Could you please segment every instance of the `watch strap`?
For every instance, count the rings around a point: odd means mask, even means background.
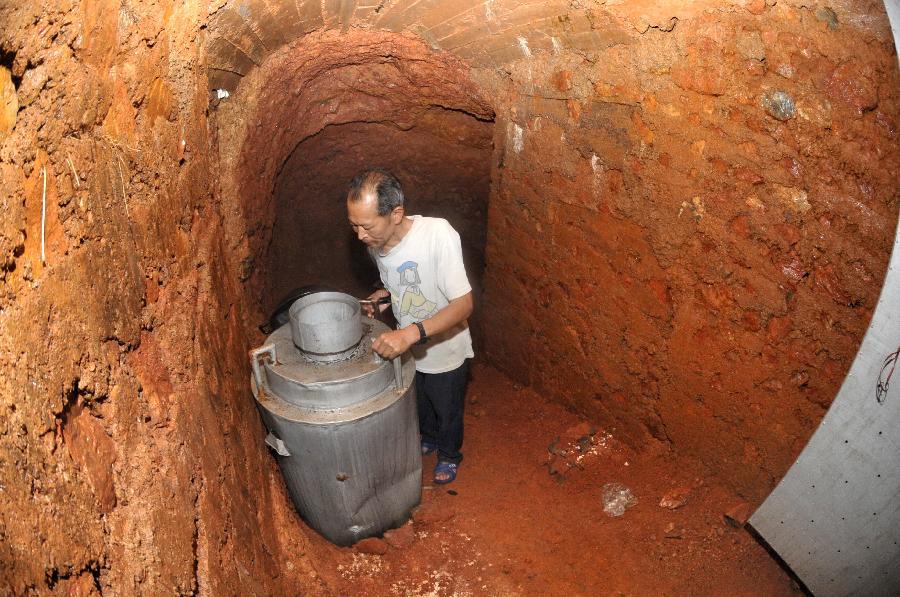
[[[413,323],[419,329],[420,338],[416,344],[424,344],[428,339],[424,326],[421,322],[417,321]]]

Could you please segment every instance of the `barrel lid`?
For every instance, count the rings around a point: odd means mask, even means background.
[[[266,376],[270,391],[286,401],[304,408],[319,409],[330,409],[347,406],[364,401],[380,393],[392,383],[393,371],[390,362],[384,360],[372,350],[372,339],[389,330],[387,325],[369,318],[362,318],[363,336],[356,349],[344,360],[337,362],[323,362],[313,360],[294,345],[290,324],[285,324],[268,337],[266,344],[274,345],[277,363],[265,363]]]
[[[292,423],[319,426],[337,425],[354,422],[382,411],[405,397],[411,390],[414,383],[415,371],[415,360],[408,352],[402,360],[402,391],[397,391],[393,383],[381,392],[369,398],[348,406],[329,408],[310,408],[289,402],[265,389],[261,391],[252,375],[250,377],[251,389],[259,407],[267,414]]]

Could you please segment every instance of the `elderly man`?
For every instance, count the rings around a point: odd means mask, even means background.
[[[405,215],[403,191],[399,182],[391,173],[381,170],[368,170],[356,176],[350,184],[347,197],[348,218],[355,234],[366,245],[379,270],[384,287],[368,296],[374,301],[388,296],[400,328],[383,334],[373,342],[373,349],[384,358],[391,359],[411,349],[416,361],[416,384],[423,455],[438,451],[438,458],[433,479],[438,484],[450,483],[456,478],[458,466],[462,459],[463,417],[469,358],[474,356],[467,320],[473,310],[472,292],[464,267],[459,235],[445,219]],[[374,315],[374,307],[366,307],[367,315]]]

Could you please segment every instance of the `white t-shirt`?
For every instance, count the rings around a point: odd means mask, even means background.
[[[401,328],[428,319],[447,306],[450,301],[472,291],[465,271],[459,234],[445,219],[419,216],[409,216],[413,225],[402,240],[385,255],[380,255],[377,250],[370,249],[370,253],[378,267],[382,283],[391,294],[393,312]],[[440,334],[430,337],[425,345],[412,345],[411,350],[416,360],[416,369],[424,373],[443,373],[457,368],[474,355],[468,323],[464,322]]]

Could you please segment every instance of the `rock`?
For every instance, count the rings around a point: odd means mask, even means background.
[[[774,379],[768,379],[760,385],[766,390],[773,393],[781,391],[783,389],[783,385],[779,380],[772,378]]]
[[[376,555],[384,555],[388,550],[388,545],[384,540],[374,537],[370,537],[357,542],[354,546],[355,550],[360,553]]]
[[[694,64],[672,70],[672,81],[682,89],[694,91],[701,94],[716,96],[724,94],[727,89],[729,73],[721,66],[714,64],[706,65]]]
[[[723,514],[724,519],[726,523],[735,528],[740,528],[745,525],[751,514],[750,505],[745,502],[738,502]]]
[[[808,372],[804,370],[797,370],[792,373],[791,378],[791,383],[798,387],[802,387],[808,385],[810,380],[810,376]]]
[[[664,495],[659,503],[660,507],[671,509],[676,509],[684,506],[687,502],[691,492],[690,488],[686,487],[679,487],[670,491]]]
[[[677,538],[679,539],[683,537],[684,531],[683,529],[677,529],[674,522],[670,522],[666,527],[664,533],[665,538]]]
[[[750,208],[759,210],[764,211],[766,206],[760,201],[758,195],[752,194],[747,196],[745,203]]]
[[[777,66],[776,71],[779,75],[787,79],[792,79],[796,74],[796,70],[794,66],[790,64],[782,63]]]
[[[603,510],[608,516],[615,517],[622,516],[628,508],[632,507],[638,503],[637,498],[632,494],[631,490],[623,485],[616,483],[609,483],[603,486],[602,491]]]
[[[104,429],[100,419],[94,415],[79,402],[72,406],[64,416],[62,431],[65,444],[74,462],[86,474],[98,502],[101,513],[109,513],[114,508],[117,502],[113,472],[113,465],[117,458],[116,445]]]
[[[17,94],[20,107],[29,105],[37,99],[40,93],[46,85],[49,79],[48,68],[44,65],[39,65],[26,71],[22,78]]]
[[[761,105],[769,115],[780,121],[785,121],[794,118],[796,114],[796,107],[793,99],[787,92],[776,90],[765,93],[761,100]]]
[[[564,69],[553,74],[551,78],[551,82],[558,91],[565,92],[571,90],[572,86],[572,72]]]
[[[61,589],[58,593],[69,597],[91,597],[95,595],[100,595],[100,592],[97,590],[94,577],[90,571],[86,571],[79,576],[72,578],[65,578],[61,580],[56,588]]]
[[[808,274],[807,268],[795,257],[790,262],[781,265],[781,272],[790,280],[793,285],[800,283]]]
[[[398,528],[390,530],[384,533],[384,540],[387,544],[396,549],[404,549],[412,544],[416,538],[414,529],[412,524],[406,524]]]

